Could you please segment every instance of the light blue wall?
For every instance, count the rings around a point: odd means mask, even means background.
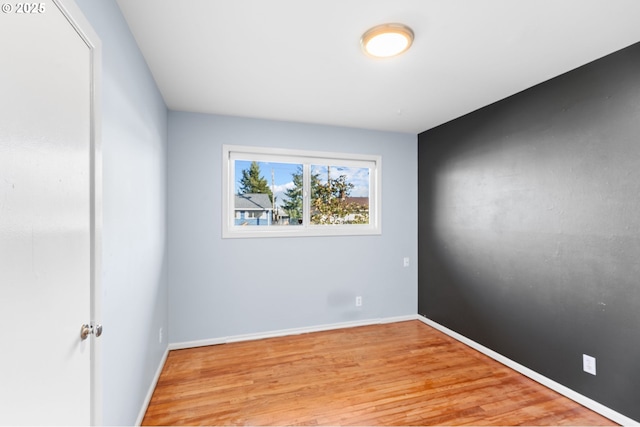
[[[169,271],[170,288],[169,293],[170,342],[174,343],[213,339],[234,335],[417,314],[417,271],[415,262],[409,268],[403,268],[403,257],[408,256],[414,262],[417,255],[417,135],[239,118],[171,111],[169,115],[168,187]],[[382,236],[238,239],[221,239],[221,186],[222,144],[245,145],[382,155],[382,230]],[[363,295],[363,307],[355,308],[355,295]]]
[[[134,425],[166,347],[166,339],[161,345],[158,341],[158,331],[161,326],[167,331],[166,185],[167,109],[142,56],[117,5],[114,0],[77,0],[78,4],[100,37],[103,49],[102,92],[103,200],[103,257],[102,322],[104,326],[102,341],[103,388],[103,421],[105,425]]]
[[[168,342],[158,343],[158,330],[162,327],[172,342],[215,339],[225,336],[417,314],[417,264],[402,268],[402,258],[408,256],[414,261],[417,255],[417,135],[175,112],[168,112],[115,0],[76,0],[103,42],[102,98],[104,193],[102,319],[105,329],[102,339],[104,425],[134,424]],[[221,240],[221,148],[222,144],[250,145],[328,151],[380,154],[383,160],[383,232],[381,236]],[[363,295],[363,308],[354,307],[354,296]]]

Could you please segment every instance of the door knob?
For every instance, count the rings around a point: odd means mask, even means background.
[[[83,340],[87,339],[91,332],[91,329],[89,325],[85,324],[83,324],[81,328],[81,332],[80,334],[81,340]]]
[[[80,334],[81,340],[83,340],[87,339],[89,335],[93,334],[97,337],[100,337],[102,334],[102,325],[99,324],[94,327],[93,325],[84,324],[81,326],[81,330]]]

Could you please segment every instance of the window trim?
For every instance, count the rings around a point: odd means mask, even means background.
[[[232,145],[224,144],[222,148],[222,238],[302,237],[317,236],[339,236],[382,235],[381,218],[382,188],[381,184],[382,172],[382,159],[380,155],[327,152]],[[305,217],[302,225],[288,226],[256,227],[241,227],[235,225],[233,209],[235,205],[235,160],[249,160],[294,163],[302,164],[305,183],[310,181],[311,165],[321,165],[327,163],[333,165],[363,167],[370,168],[369,187],[369,224],[318,225],[309,223],[310,209],[310,198],[307,190],[303,199]]]

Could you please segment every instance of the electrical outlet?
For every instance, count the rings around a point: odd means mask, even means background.
[[[159,330],[159,343],[162,343],[163,341],[163,330],[162,326]]]
[[[594,357],[584,354],[583,355],[583,369],[584,371],[593,375],[596,375],[596,360]]]
[[[358,307],[362,306],[362,297],[360,296],[356,296],[355,303],[356,306]]]
[[[408,257],[404,257],[403,260],[403,266],[405,267],[409,267],[410,263],[410,258]]]

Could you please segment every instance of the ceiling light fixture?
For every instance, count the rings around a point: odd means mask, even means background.
[[[373,27],[364,33],[361,39],[361,44],[363,49],[368,55],[379,58],[384,58],[396,56],[408,50],[412,44],[414,37],[413,31],[406,25],[395,23],[390,23]]]

